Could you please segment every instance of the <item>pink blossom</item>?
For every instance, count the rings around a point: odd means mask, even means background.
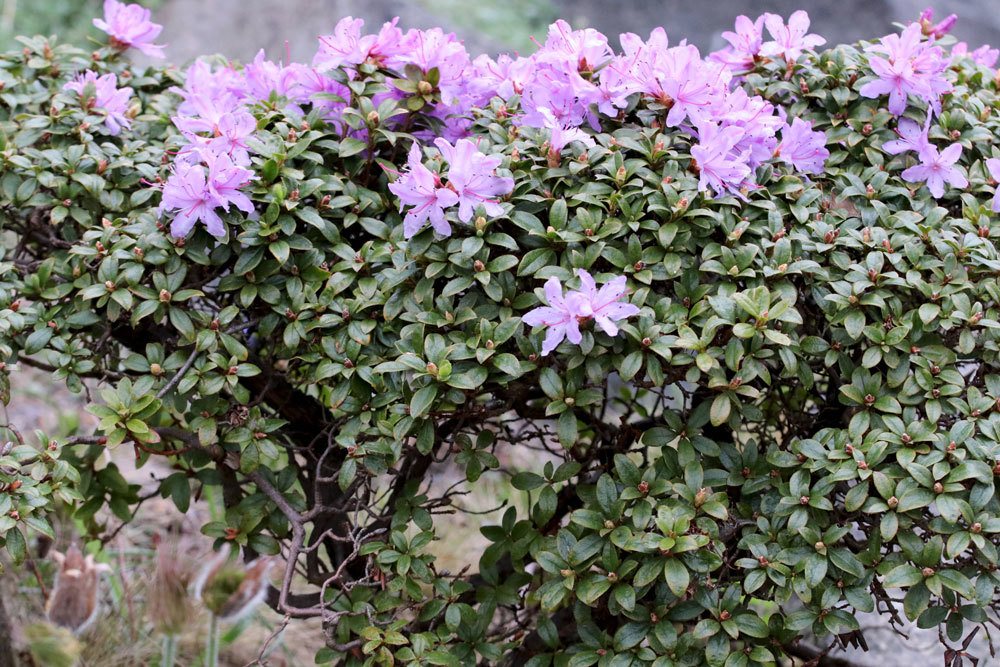
[[[760,50],[761,55],[774,56],[781,56],[788,61],[796,61],[804,49],[813,49],[827,42],[824,38],[815,34],[807,34],[810,24],[810,20],[806,11],[799,10],[790,15],[787,26],[779,15],[769,13],[764,15],[764,24],[773,40],[763,44]]]
[[[951,14],[937,24],[933,24],[933,19],[934,13],[933,9],[928,7],[919,15],[918,24],[921,28],[922,33],[926,36],[938,39],[943,37],[952,30],[959,17],[955,14]]]
[[[574,301],[578,319],[585,320],[592,317],[600,328],[610,336],[616,336],[619,330],[616,322],[638,314],[640,309],[634,305],[620,300],[628,294],[625,276],[614,277],[598,290],[591,273],[579,268],[576,273],[581,283],[581,289],[567,298]]]
[[[735,72],[742,72],[753,68],[763,45],[763,32],[765,15],[758,17],[755,21],[751,21],[747,16],[741,15],[736,19],[734,31],[724,31],[721,36],[730,44],[725,48],[709,55],[708,59],[722,64]]]
[[[400,213],[407,206],[413,206],[404,219],[404,238],[408,239],[412,237],[430,220],[433,229],[442,236],[450,236],[451,228],[445,217],[445,210],[458,202],[458,195],[452,190],[442,186],[440,179],[436,174],[430,172],[422,162],[422,154],[419,146],[415,142],[410,149],[407,162],[408,170],[387,187],[400,199]]]
[[[962,149],[961,144],[955,143],[939,152],[933,145],[926,146],[919,154],[921,163],[911,167],[902,172],[901,177],[908,182],[924,182],[934,198],[939,198],[943,196],[945,183],[957,188],[965,188],[968,184],[967,179],[959,167],[954,166],[960,158]]]
[[[909,151],[921,152],[931,147],[928,137],[928,127],[931,117],[928,116],[926,125],[922,127],[916,122],[905,118],[900,120],[895,131],[900,138],[885,142],[882,146],[882,150],[888,154],[895,155]]]
[[[247,139],[253,135],[257,128],[257,122],[253,115],[243,109],[235,112],[228,112],[223,114],[218,118],[211,136],[203,137],[196,135],[190,137],[196,144],[206,147],[210,152],[228,155],[236,165],[245,166],[250,165],[250,160]]]
[[[650,96],[669,108],[666,120],[666,126],[675,127],[680,125],[688,118],[696,121],[707,116],[713,105],[725,97],[732,74],[720,64],[703,61],[697,48],[691,45],[682,44],[676,47],[666,48],[667,38],[661,27],[652,32],[648,41],[644,43],[633,35],[627,36],[626,56],[611,67],[628,68],[623,74],[631,79],[633,90]]]
[[[747,164],[752,169],[773,157],[778,143],[775,133],[783,126],[782,119],[775,115],[775,107],[761,97],[748,95],[742,87],[737,87],[725,94],[717,105],[712,108],[711,117],[722,127],[736,126],[742,130],[743,136],[732,149],[738,155],[748,150]]]
[[[988,45],[984,45],[970,52],[967,43],[963,42],[958,42],[952,48],[951,54],[953,63],[962,58],[967,57],[977,64],[992,69],[996,66],[997,61],[1000,56],[1000,50],[992,48]]]
[[[164,185],[160,212],[173,210],[177,211],[171,224],[171,234],[178,238],[186,236],[199,219],[205,224],[208,232],[214,236],[221,237],[226,234],[226,229],[215,209],[220,207],[228,212],[231,204],[249,215],[254,209],[252,202],[239,188],[246,186],[253,178],[253,173],[249,170],[234,164],[228,156],[203,153],[207,166],[179,161]]]
[[[138,4],[125,4],[116,0],[104,0],[104,19],[93,19],[93,25],[111,36],[111,44],[122,49],[134,47],[149,57],[164,58],[163,46],[152,43],[162,30],[162,26],[151,21],[151,11]]]
[[[500,216],[504,211],[495,198],[512,192],[514,184],[513,178],[496,176],[495,171],[501,161],[500,156],[487,156],[480,152],[474,142],[468,139],[461,139],[453,146],[443,138],[438,138],[433,142],[449,165],[448,176],[448,185],[458,196],[459,209],[458,218],[464,222],[470,222],[477,206],[481,206],[489,216]]]
[[[598,290],[591,274],[583,269],[577,269],[576,273],[581,283],[581,289],[564,294],[560,281],[554,277],[548,279],[543,289],[549,306],[539,306],[522,316],[522,321],[529,326],[545,326],[548,330],[542,346],[542,356],[548,356],[565,338],[575,345],[583,341],[579,325],[591,319],[609,336],[616,336],[619,330],[616,322],[635,315],[639,312],[639,307],[621,300],[627,295],[626,278],[621,275],[608,282]]]
[[[546,120],[545,126],[550,132],[548,141],[550,150],[557,154],[561,152],[566,145],[573,142],[579,142],[589,147],[596,145],[593,138],[581,129],[566,127],[555,118],[549,110],[543,108],[539,110]]]
[[[107,127],[108,133],[114,136],[118,134],[122,128],[130,128],[131,120],[126,116],[130,99],[133,92],[131,87],[117,88],[117,78],[115,74],[111,73],[100,76],[94,71],[89,70],[64,85],[63,89],[77,93],[80,97],[82,106],[87,110],[99,111],[105,114],[104,123]]]
[[[889,95],[888,110],[894,115],[899,116],[905,111],[908,95],[913,95],[923,100],[935,111],[939,109],[941,95],[952,88],[943,75],[949,65],[941,49],[921,41],[921,27],[915,23],[906,27],[900,35],[893,34],[882,38],[879,43],[865,49],[870,54],[869,64],[878,78],[865,84],[859,91],[862,96],[872,98]]]
[[[738,126],[721,127],[710,120],[698,125],[699,141],[691,147],[691,154],[699,171],[699,189],[705,191],[712,189],[720,196],[728,192],[739,195],[739,191],[748,181],[751,171],[747,163],[749,156],[749,148],[738,153],[734,150],[743,138],[744,131]]]
[[[377,35],[362,35],[361,30],[365,21],[348,16],[340,20],[335,27],[333,34],[319,37],[319,48],[312,64],[324,71],[341,67],[352,67],[370,60],[381,66],[386,58],[403,53],[406,47],[402,45],[403,34],[396,26],[398,17],[384,24]]]
[[[1000,182],[1000,159],[994,158],[990,158],[986,160],[986,165],[992,180]],[[995,212],[1000,212],[1000,187],[998,187],[994,195],[992,202],[992,210]]]
[[[281,63],[275,63],[266,59],[264,50],[260,49],[253,61],[244,67],[245,89],[248,97],[253,100],[262,101],[268,100],[273,93],[279,96],[291,99],[297,82],[296,73],[296,65],[285,66]]]
[[[613,53],[605,36],[595,29],[572,30],[567,22],[560,19],[549,26],[547,40],[537,55],[541,62],[565,63],[579,72],[591,72],[603,65],[612,57]]]
[[[784,125],[781,134],[781,142],[778,148],[778,154],[783,161],[798,171],[804,173],[817,174],[824,172],[825,162],[829,155],[829,151],[826,147],[826,135],[821,131],[813,131],[811,122],[796,117],[790,125]]]
[[[467,70],[471,65],[471,60],[462,42],[452,33],[446,33],[438,27],[426,30],[409,30],[403,38],[399,52],[387,59],[386,65],[392,69],[402,72],[407,65],[415,65],[425,73],[437,68],[439,77],[438,88],[445,104],[452,104],[465,93],[468,86]]]

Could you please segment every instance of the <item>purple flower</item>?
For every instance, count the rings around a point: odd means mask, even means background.
[[[781,16],[769,13],[764,15],[764,23],[773,40],[761,45],[760,54],[770,56],[783,56],[786,61],[796,61],[804,49],[812,49],[827,42],[824,38],[815,34],[807,34],[810,24],[808,13],[799,9],[790,16],[787,25],[783,21]]]
[[[104,19],[93,19],[93,25],[110,35],[112,45],[123,50],[130,47],[135,47],[148,56],[156,58],[164,58],[163,46],[151,43],[161,32],[162,26],[151,21],[151,11],[138,4],[124,4],[115,0],[104,0]]]
[[[988,45],[984,45],[973,51],[969,52],[967,43],[963,42],[958,42],[952,48],[951,54],[953,63],[958,60],[964,57],[968,57],[975,63],[986,67],[992,69],[996,66],[997,61],[1000,56],[1000,50],[994,49]]]
[[[738,126],[743,132],[743,137],[733,148],[733,153],[740,154],[749,150],[747,164],[752,169],[773,157],[778,143],[775,133],[783,126],[783,120],[774,114],[774,106],[759,96],[749,96],[742,87],[737,87],[725,95],[724,100],[713,108],[712,117],[723,127]]]
[[[427,30],[409,30],[403,38],[399,52],[387,59],[386,65],[392,69],[402,72],[407,65],[415,65],[425,73],[437,68],[439,77],[438,88],[444,103],[450,105],[466,92],[468,78],[465,73],[471,66],[471,60],[462,42],[452,33],[446,33],[438,27]]]
[[[829,157],[829,152],[826,146],[826,135],[821,131],[813,131],[811,122],[796,117],[790,125],[786,125],[782,128],[781,139],[778,149],[778,154],[784,162],[791,166],[799,172],[815,174],[824,172],[825,160]]]
[[[578,319],[585,320],[592,317],[600,328],[610,336],[616,336],[619,330],[616,322],[638,314],[640,310],[637,306],[620,300],[627,295],[626,276],[619,276],[609,281],[598,290],[591,273],[579,268],[576,273],[581,283],[581,289],[567,298],[573,300]]]
[[[888,110],[894,115],[899,116],[905,111],[908,95],[913,95],[923,100],[935,111],[939,109],[941,95],[950,90],[951,86],[943,75],[949,64],[940,48],[921,42],[921,30],[918,23],[908,25],[900,35],[889,35],[881,39],[879,44],[869,46],[866,50],[869,55],[869,63],[873,71],[879,78],[862,86],[858,92],[864,97],[875,98],[885,95],[889,96]]]
[[[236,165],[245,166],[250,165],[250,157],[246,141],[257,130],[257,122],[253,115],[244,110],[222,113],[213,121],[209,136],[203,136],[190,132],[190,128],[199,128],[205,125],[203,120],[180,117],[174,118],[175,125],[179,127],[192,144],[182,152],[198,152],[204,148],[213,153],[228,155]],[[202,159],[199,155],[196,161]]]
[[[908,119],[901,119],[895,131],[900,138],[885,142],[882,146],[882,150],[888,154],[895,155],[909,151],[921,152],[931,147],[928,137],[929,122],[932,117],[928,116],[927,123],[922,127],[915,121]]]
[[[920,15],[918,22],[922,32],[926,36],[939,39],[945,36],[954,26],[958,18],[957,14],[951,14],[940,22],[936,24],[933,23],[934,10],[928,6]]]
[[[994,158],[986,159],[986,166],[993,181],[1000,181],[1000,159]],[[992,202],[992,210],[995,212],[1000,212],[1000,187],[998,187],[994,195]]]
[[[408,239],[414,236],[426,223],[429,219],[434,230],[443,236],[450,236],[451,228],[445,217],[445,210],[458,202],[458,195],[452,190],[442,186],[439,177],[426,168],[422,162],[422,154],[419,146],[415,142],[411,147],[408,157],[408,171],[387,187],[400,199],[400,213],[406,205],[414,207],[406,214],[404,221],[404,238]]]
[[[650,96],[669,109],[665,124],[670,127],[678,127],[688,118],[697,121],[709,115],[712,107],[725,98],[732,75],[728,69],[719,64],[703,60],[697,48],[686,44],[667,49],[667,36],[661,27],[652,32],[648,41],[644,43],[634,35],[622,36],[627,54],[609,67],[621,70],[621,75],[630,80],[633,92],[640,92]]]
[[[699,190],[705,191],[712,189],[720,196],[728,192],[739,195],[742,187],[746,184],[751,172],[747,162],[749,158],[749,149],[736,153],[734,149],[744,136],[743,128],[736,126],[721,127],[714,122],[708,121],[698,125],[699,141],[691,147],[691,154],[699,171]]]
[[[550,130],[549,139],[549,145],[550,151],[559,154],[567,144],[574,142],[580,142],[586,146],[591,147],[595,145],[593,138],[581,129],[577,128],[570,128],[565,126],[556,119],[548,109],[543,108],[538,110],[546,120],[545,127]]]
[[[548,328],[543,344],[542,356],[547,356],[565,339],[577,345],[583,340],[579,325],[591,319],[608,335],[615,336],[619,330],[615,323],[639,313],[639,307],[620,300],[627,294],[626,278],[622,276],[614,278],[598,290],[591,274],[584,269],[577,269],[576,273],[580,280],[581,289],[564,295],[560,281],[554,277],[548,279],[543,289],[549,305],[537,307],[522,316],[522,321],[529,326],[543,326]]]
[[[274,92],[281,97],[292,98],[292,92],[297,83],[297,64],[286,66],[266,59],[264,50],[260,49],[252,62],[244,67],[245,87],[247,96],[253,100],[267,101]]]
[[[547,40],[537,55],[539,61],[566,64],[580,72],[591,72],[605,64],[613,55],[606,36],[594,29],[586,29],[573,31],[567,22],[560,19],[549,26]]]
[[[332,35],[318,37],[320,46],[312,63],[323,71],[343,67],[352,67],[370,60],[381,66],[386,58],[403,53],[405,48],[402,44],[403,34],[397,27],[398,17],[384,24],[378,35],[362,35],[361,30],[364,24],[364,20],[346,16],[338,22]]]
[[[495,176],[495,170],[501,162],[500,156],[486,156],[479,151],[475,143],[468,139],[460,139],[453,147],[446,139],[438,138],[433,142],[449,165],[449,170],[447,175],[448,185],[458,196],[459,209],[458,216],[464,223],[471,220],[477,206],[481,206],[489,216],[500,216],[504,211],[495,198],[512,192],[514,184],[513,178]]]
[[[925,182],[933,197],[938,198],[943,196],[945,182],[957,188],[965,188],[969,183],[959,167],[954,166],[961,156],[962,146],[956,142],[939,152],[933,145],[926,146],[919,154],[921,163],[911,167],[902,172],[902,178],[909,182]]]
[[[742,72],[753,68],[763,45],[763,31],[765,15],[758,17],[755,21],[751,21],[747,16],[741,15],[735,20],[735,30],[722,32],[722,37],[730,44],[726,48],[709,55],[708,59],[724,65],[734,72]]]
[[[234,164],[228,156],[203,152],[202,157],[206,160],[207,166],[180,161],[175,164],[174,171],[164,185],[160,211],[178,210],[171,224],[171,234],[178,238],[186,236],[199,219],[205,224],[208,232],[214,236],[221,237],[226,234],[226,229],[215,209],[220,207],[228,212],[231,204],[249,215],[254,209],[251,200],[239,190],[253,180],[253,173],[249,170]]]
[[[105,124],[110,135],[118,135],[121,129],[130,127],[131,120],[126,116],[129,100],[133,92],[131,87],[117,88],[117,77],[114,73],[98,76],[96,72],[88,70],[70,82],[66,83],[62,89],[76,93],[80,96],[82,106],[87,110],[103,111],[105,115]]]

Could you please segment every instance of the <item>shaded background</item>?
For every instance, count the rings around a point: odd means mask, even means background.
[[[330,32],[337,20],[347,15],[364,18],[369,29],[400,15],[402,28],[440,26],[462,37],[471,53],[532,50],[531,35],[543,41],[547,24],[556,18],[565,18],[576,27],[595,27],[616,40],[620,32],[635,32],[645,37],[652,27],[663,25],[674,43],[686,38],[706,51],[722,46],[721,31],[730,29],[737,14],[757,15],[769,11],[786,15],[797,9],[809,10],[814,30],[832,43],[877,37],[892,31],[894,22],[914,20],[925,6],[932,4],[940,18],[954,11],[961,17],[954,34],[974,48],[985,43],[1000,45],[1000,0],[691,0],[147,0],[141,3],[155,8],[156,20],[166,25],[160,41],[169,45],[167,53],[172,62],[183,63],[205,53],[219,53],[246,62],[262,47],[272,59],[286,59],[286,49],[296,61],[309,61],[314,53],[317,34]],[[56,31],[75,40],[98,35],[90,26],[90,19],[100,12],[101,0],[0,0],[0,37],[8,41],[15,34]]]

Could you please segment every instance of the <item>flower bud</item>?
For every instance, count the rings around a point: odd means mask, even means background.
[[[420,95],[425,96],[430,95],[433,91],[433,85],[429,82],[424,80],[419,82],[417,86],[417,90]]]
[[[172,294],[168,290],[164,289],[159,292],[159,301],[165,303],[170,302],[172,298]]]

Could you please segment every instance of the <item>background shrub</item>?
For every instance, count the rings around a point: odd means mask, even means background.
[[[840,45],[820,52],[778,37],[706,60],[656,41],[614,60],[599,36],[556,25],[528,74],[486,78],[498,65],[469,58],[442,34],[420,33],[425,61],[395,68],[390,38],[358,58],[322,47],[316,69],[257,61],[245,69],[132,67],[115,44],[91,54],[38,37],[0,59],[4,254],[0,284],[0,383],[21,364],[47,368],[74,390],[89,392],[101,431],[60,442],[14,434],[0,461],[0,528],[9,557],[20,563],[32,533],[51,533],[46,513],[68,503],[82,531],[99,536],[104,507],[126,522],[140,499],[103,452],[129,446],[140,465],[156,456],[170,464],[159,490],[185,512],[193,496],[218,486],[227,510],[202,532],[254,555],[282,553],[288,564],[267,600],[280,614],[323,618],[327,645],[316,660],[346,664],[758,665],[793,656],[816,657],[834,643],[863,643],[857,610],[938,627],[951,648],[995,618],[998,513],[997,234],[992,232],[997,98],[990,53],[952,56],[927,21],[913,48]],[[603,284],[624,275],[634,313],[617,319],[617,336],[580,314],[581,334],[542,354],[550,326],[527,327],[522,318],[537,307],[558,307],[544,285],[581,290],[581,268]],[[435,565],[435,536],[463,508],[461,494],[497,471],[510,475],[513,492],[482,532],[490,542],[472,571],[448,572]],[[210,89],[215,103],[232,93],[231,115],[252,114],[244,161],[230,144],[225,165],[207,145],[226,134],[196,103]],[[221,218],[214,237],[171,188],[197,173],[236,185],[205,207]],[[444,212],[448,238],[428,227],[404,235],[404,218],[416,215],[405,191],[423,168]],[[920,57],[902,102],[878,92],[879,57],[893,64]],[[65,84],[87,69],[132,88],[114,126],[96,79],[67,91]],[[614,78],[669,54],[672,78],[640,80],[663,91],[613,89]],[[480,166],[463,172],[437,138],[473,137]],[[494,189],[468,211],[448,203],[487,188]],[[596,84],[613,99],[599,107]],[[567,80],[580,90],[559,99]]]

